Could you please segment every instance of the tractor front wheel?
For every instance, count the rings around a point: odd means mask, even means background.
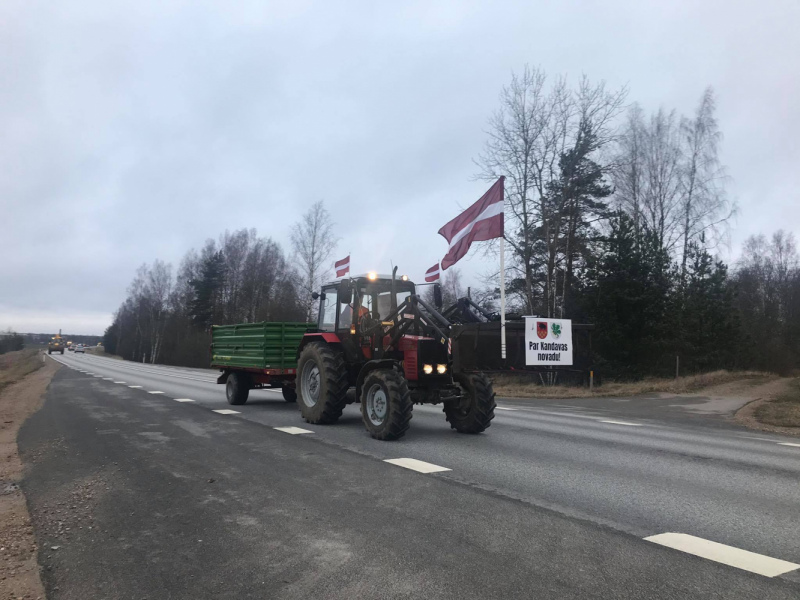
[[[228,377],[226,383],[226,397],[229,404],[234,405],[242,405],[246,403],[249,395],[249,383],[245,376],[235,373],[231,373]]]
[[[494,416],[495,405],[495,396],[491,382],[483,373],[462,374],[454,375],[455,380],[461,389],[461,396],[459,400],[444,402],[444,412],[451,427],[461,433],[481,433],[489,427]]]
[[[369,373],[365,379],[362,387],[361,404],[362,419],[366,428],[372,437],[379,440],[396,440],[402,437],[409,427],[412,416],[413,403],[405,378],[398,371],[391,369],[379,369]]]
[[[297,375],[298,403],[302,417],[310,424],[333,424],[341,416],[347,401],[348,380],[343,356],[341,352],[335,350],[325,343],[309,343],[303,350],[298,363]]]

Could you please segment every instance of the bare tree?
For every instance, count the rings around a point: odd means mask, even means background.
[[[723,185],[725,174],[718,157],[718,147],[721,140],[721,136],[715,115],[715,102],[713,90],[709,87],[705,91],[693,119],[683,119],[681,127],[685,149],[683,153],[684,161],[682,172],[682,210],[683,216],[682,237],[681,282],[685,279],[689,243],[701,235],[706,240],[716,242],[725,231],[724,227],[736,209],[728,204]]]
[[[543,70],[526,67],[521,75],[513,74],[510,85],[503,88],[500,98],[501,108],[490,118],[487,144],[484,151],[476,162],[480,169],[479,178],[493,180],[502,175],[506,175],[506,240],[513,251],[508,266],[512,281],[510,292],[519,296],[527,312],[534,312],[539,307],[550,316],[559,302],[557,276],[563,277],[569,239],[566,212],[577,208],[565,186],[561,188],[562,194],[553,194],[553,184],[563,178],[561,158],[585,141],[582,132],[592,130],[594,145],[586,154],[596,153],[616,136],[613,121],[622,107],[627,90],[608,91],[604,83],[594,84],[584,77],[573,90],[564,77],[556,78],[549,87]]]
[[[301,220],[292,227],[291,236],[292,247],[300,263],[300,288],[302,292],[301,304],[305,308],[307,319],[312,321],[312,309],[313,303],[311,294],[318,289],[325,278],[329,276],[330,270],[329,262],[338,240],[334,233],[334,224],[322,201],[318,201],[304,214]]]
[[[150,345],[150,363],[156,363],[162,346],[164,331],[168,314],[169,302],[172,286],[172,266],[157,259],[148,271],[145,288],[146,301],[149,314],[148,318],[149,329],[148,334]]]

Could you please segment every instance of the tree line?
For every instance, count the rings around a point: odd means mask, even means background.
[[[593,346],[598,371],[617,377],[674,374],[676,357],[688,372],[725,368],[753,368],[786,371],[798,365],[800,342],[797,336],[800,282],[797,253],[793,236],[780,230],[769,239],[758,235],[746,241],[741,259],[731,269],[713,255],[727,239],[730,220],[737,210],[724,191],[727,175],[719,156],[722,135],[716,117],[715,94],[710,87],[703,92],[693,114],[686,116],[662,108],[648,115],[637,103],[627,103],[627,89],[609,90],[604,82],[593,83],[585,76],[572,86],[564,76],[551,79],[540,69],[527,68],[502,90],[498,111],[490,118],[487,145],[477,161],[480,177],[490,181],[506,175],[506,241],[511,257],[507,262],[506,285],[511,311],[596,324]],[[487,284],[496,286],[498,272],[486,274]]]
[[[254,228],[222,233],[217,240],[209,239],[200,250],[191,249],[184,257],[175,273],[172,266],[160,260],[140,266],[127,292],[127,297],[117,311],[103,338],[106,351],[133,361],[203,367],[209,364],[210,329],[212,325],[265,321],[308,321],[312,310],[309,289],[314,289],[331,272],[328,263],[335,244],[330,216],[322,202],[316,202],[294,228],[292,237],[297,266],[291,265],[279,244],[270,238],[260,237]],[[309,247],[304,245],[309,237],[313,240]]]

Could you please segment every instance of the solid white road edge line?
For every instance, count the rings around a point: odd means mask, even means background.
[[[785,446],[800,447],[800,444],[796,443],[784,442],[780,442],[777,444]]]
[[[443,467],[430,463],[410,458],[399,458],[395,459],[385,459],[384,462],[416,471],[422,473],[431,473],[449,471],[452,469]]]
[[[193,402],[195,401],[193,399],[183,398],[180,399],[175,399],[175,401],[184,403],[189,402]]]
[[[164,392],[162,391],[150,391],[149,394],[164,394]]]
[[[799,568],[800,565],[722,544],[687,534],[669,532],[643,538],[648,541],[703,558],[768,577],[774,577]]]
[[[238,414],[242,414],[238,411],[236,411],[228,409],[219,409],[217,410],[213,410],[213,412],[224,415]]]
[[[604,423],[620,425],[633,426],[642,426],[641,424],[621,421],[611,420],[601,420],[598,422]]]
[[[297,427],[291,426],[285,427],[274,427],[275,430],[281,431],[290,434],[294,435],[301,434],[313,433],[313,431],[308,430]]]

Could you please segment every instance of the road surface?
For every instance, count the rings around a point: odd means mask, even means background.
[[[565,401],[531,403],[499,399],[497,416],[486,434],[471,436],[451,432],[439,407],[417,405],[407,437],[393,444],[370,439],[361,422],[357,404],[348,407],[338,425],[312,426],[301,420],[296,405],[285,403],[279,391],[253,391],[245,406],[229,406],[213,371],[138,364],[89,355],[53,356],[67,367],[56,374],[43,409],[28,422],[20,435],[21,453],[31,467],[25,486],[43,553],[46,581],[51,597],[187,598],[260,597],[593,598],[800,598],[800,440],[711,424],[703,419],[669,419],[605,402],[601,411]],[[86,506],[98,529],[87,530],[89,517],[69,517],[71,506]]]

